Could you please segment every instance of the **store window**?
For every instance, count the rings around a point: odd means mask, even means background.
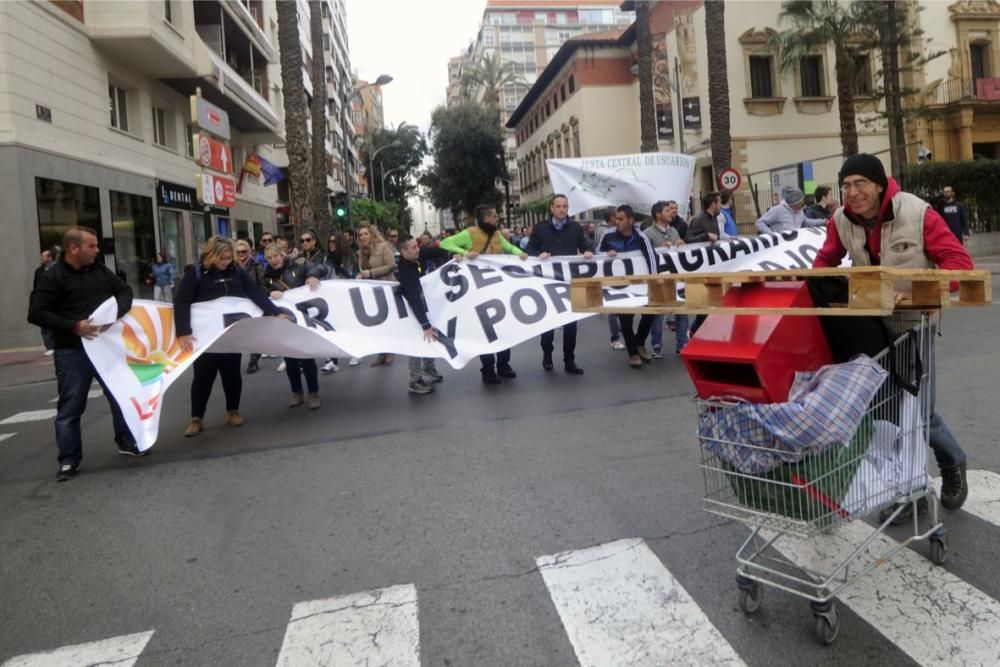
[[[36,196],[38,215],[40,248],[51,248],[57,245],[61,246],[63,236],[68,229],[74,226],[85,226],[95,230],[100,237],[101,221],[101,214],[99,192],[98,188],[42,178],[36,178]]]
[[[252,241],[254,245],[258,244],[263,234],[263,223],[253,222],[252,225],[253,234]]]
[[[151,262],[154,257],[156,249],[152,198],[126,193],[110,191],[113,236],[114,240],[116,271],[132,288],[135,295],[144,298],[152,298],[152,287],[145,284]]]
[[[177,271],[180,269],[179,259],[185,251],[181,247],[182,212],[161,208],[159,212],[160,230],[160,249]]]
[[[250,239],[249,230],[249,224],[247,220],[236,219],[235,222],[236,239],[248,240]]]
[[[202,213],[192,213],[191,217],[192,221],[192,234],[195,246],[194,250],[195,262],[200,255],[201,248],[205,241],[213,235],[211,225],[210,217]]]

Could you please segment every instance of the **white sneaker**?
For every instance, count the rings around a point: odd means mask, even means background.
[[[49,349],[44,352],[44,356],[53,356],[54,354],[54,349]]]
[[[349,362],[349,366],[353,367],[356,366],[360,365],[361,362],[359,358],[352,357]]]
[[[286,369],[286,363],[283,359],[275,370],[280,373],[285,371]]]
[[[337,373],[339,370],[339,366],[332,360],[330,360],[322,366],[320,370],[324,373]]]
[[[625,345],[621,340],[617,340],[610,343],[610,347],[614,350],[622,350],[627,349]]]

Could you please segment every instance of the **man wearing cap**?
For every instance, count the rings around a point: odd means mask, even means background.
[[[942,218],[927,202],[912,194],[903,192],[895,180],[887,177],[881,161],[873,155],[859,154],[847,158],[838,174],[844,206],[837,209],[827,226],[827,237],[813,264],[814,268],[839,266],[846,254],[855,266],[881,266],[919,269],[936,268],[958,270],[974,269],[973,260]],[[964,505],[968,492],[966,474],[966,455],[942,419],[934,410],[936,389],[932,380],[930,388],[931,417],[929,439],[942,475],[941,505],[954,511]],[[933,332],[930,363],[933,367]]]
[[[779,233],[798,229],[804,227],[817,227],[826,226],[827,218],[811,218],[807,217],[804,210],[805,204],[805,197],[803,192],[798,188],[787,186],[781,190],[781,201],[766,211],[756,223],[759,233]]]

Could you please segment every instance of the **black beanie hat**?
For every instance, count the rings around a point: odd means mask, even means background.
[[[862,176],[877,184],[881,185],[885,190],[888,186],[888,180],[882,163],[876,156],[869,154],[856,154],[848,158],[844,162],[837,177],[841,184],[845,178],[852,175]]]

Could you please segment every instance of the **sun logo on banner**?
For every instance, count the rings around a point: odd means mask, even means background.
[[[152,308],[139,306],[132,309],[123,319],[122,337],[127,351],[126,362],[142,385],[146,385],[155,382],[165,373],[169,373],[190,356],[190,352],[183,352],[175,334],[174,326],[173,307],[158,307]]]

